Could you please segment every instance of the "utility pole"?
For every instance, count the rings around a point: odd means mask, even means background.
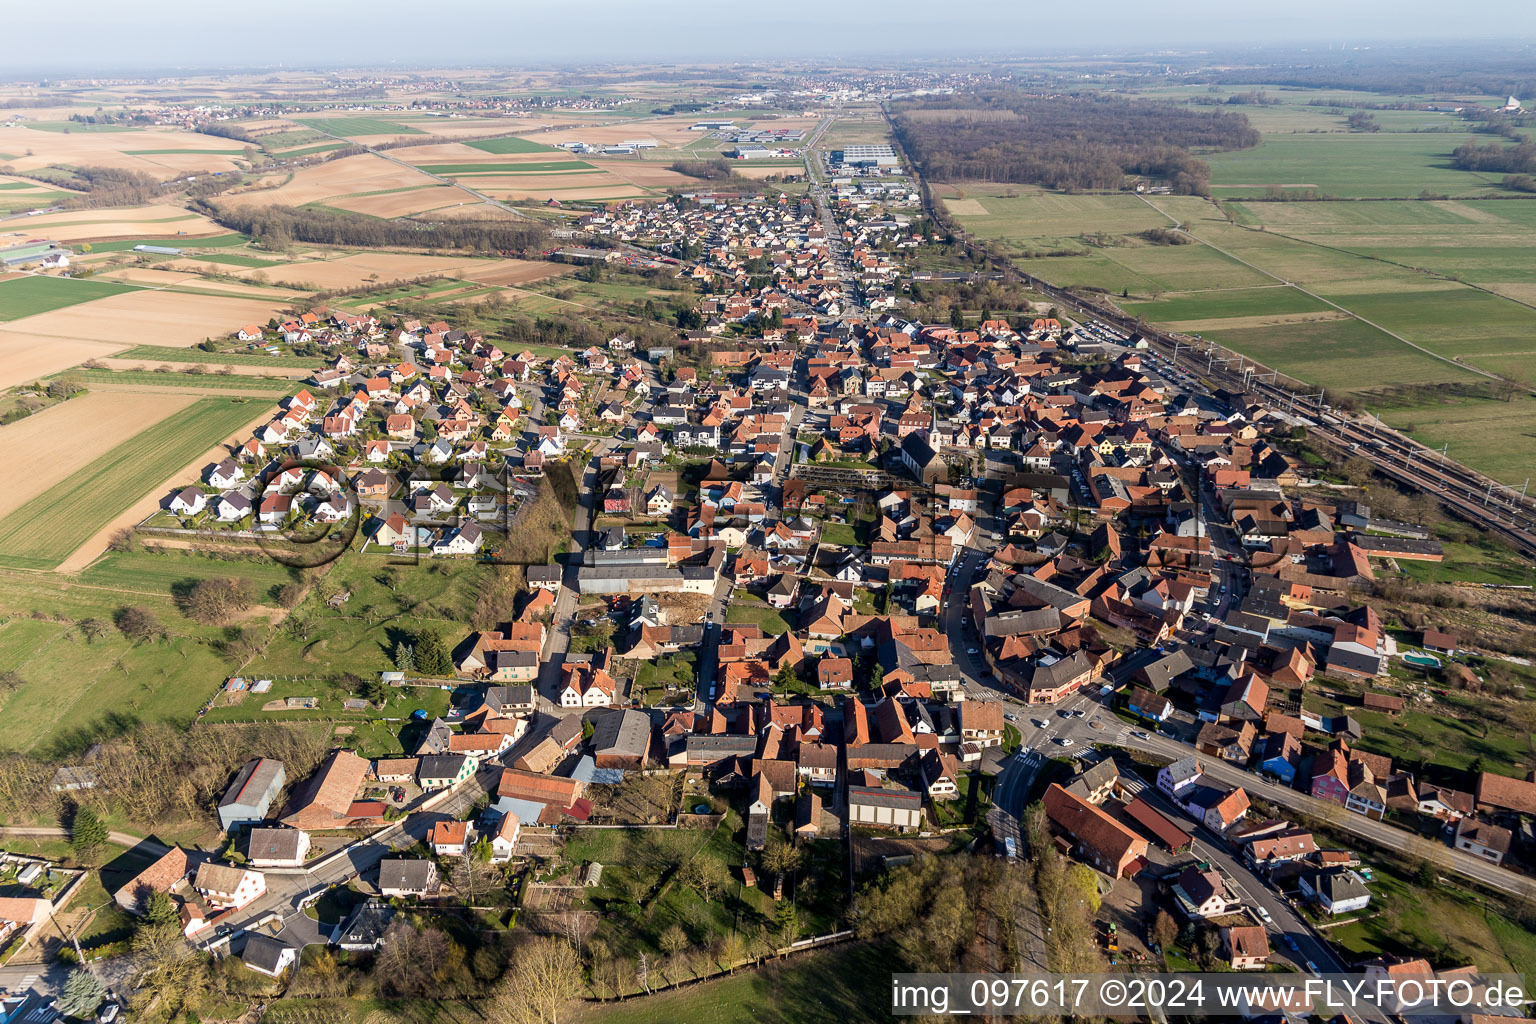
[[[1490,498],[1493,485],[1491,481],[1490,481],[1486,490],[1483,505],[1486,506]]]
[[[1440,455],[1439,465],[1443,466],[1448,452],[1448,441],[1443,446]]]

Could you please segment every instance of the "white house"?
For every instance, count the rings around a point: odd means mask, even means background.
[[[189,516],[197,515],[203,511],[207,503],[206,495],[195,488],[187,488],[174,495],[169,504],[170,510],[179,514]]]
[[[520,818],[514,813],[509,811],[503,815],[496,832],[491,841],[492,848],[491,859],[492,863],[504,863],[510,860],[520,831]]]
[[[243,468],[232,460],[226,459],[210,469],[207,478],[207,482],[210,486],[220,490],[226,490],[237,486],[246,479],[246,474]]]
[[[1370,904],[1371,895],[1364,882],[1355,871],[1347,869],[1329,871],[1308,872],[1299,877],[1298,886],[1302,895],[1316,903],[1328,914],[1335,915],[1363,909]]]
[[[210,906],[223,910],[240,909],[266,893],[264,874],[258,871],[207,861],[198,870],[193,882],[193,887]]]
[[[433,555],[463,555],[472,554],[480,549],[483,539],[482,531],[476,523],[467,523],[448,532],[433,545]]]

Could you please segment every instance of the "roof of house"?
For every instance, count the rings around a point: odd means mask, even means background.
[[[623,756],[644,759],[649,751],[651,736],[651,719],[644,712],[626,709],[611,711],[596,719],[592,740],[594,753],[598,755]]]
[[[416,858],[383,859],[380,863],[380,889],[395,889],[414,892],[424,892],[430,888],[436,877],[432,861]]]
[[[173,847],[163,855],[127,882],[114,896],[118,904],[126,909],[137,910],[145,894],[155,891],[167,892],[188,874],[188,860],[186,852],[178,847]]]
[[[219,802],[220,808],[238,804],[254,806],[264,797],[268,795],[274,785],[280,781],[284,771],[283,762],[265,758],[259,758],[244,764]]]
[[[1054,783],[1047,789],[1044,799],[1044,806],[1049,819],[1072,836],[1081,845],[1092,850],[1107,863],[1118,864],[1128,855],[1140,855],[1145,853],[1147,843],[1101,809]]]
[[[238,867],[211,862],[205,862],[199,867],[192,886],[200,891],[220,893],[233,893],[238,889],[246,874],[246,870]]]
[[[1248,958],[1269,956],[1270,948],[1265,927],[1258,925],[1246,925],[1226,928],[1226,936],[1231,953],[1234,958],[1241,957]]]
[[[250,934],[240,959],[249,966],[269,974],[275,974],[282,968],[285,955],[294,948],[278,939],[258,932]]]
[[[304,828],[338,827],[351,819],[349,812],[355,794],[365,778],[369,768],[369,761],[347,750],[337,750],[330,755],[305,785],[293,802],[293,809],[283,820],[287,823]]]
[[[292,828],[252,828],[249,835],[248,854],[250,859],[276,860],[280,859],[291,860],[300,858],[304,834],[301,830]]]
[[[1475,793],[1477,803],[1528,814],[1536,814],[1536,782],[1521,780],[1485,771],[1478,776]]]

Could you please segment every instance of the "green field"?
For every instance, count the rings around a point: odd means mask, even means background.
[[[464,176],[480,174],[490,175],[559,173],[583,171],[598,171],[593,165],[581,160],[543,161],[526,163],[490,164],[463,163],[418,165],[422,171],[430,174]]]
[[[204,237],[192,237],[180,236],[156,239],[131,239],[90,243],[90,250],[94,252],[114,252],[131,251],[136,245],[149,245],[178,248],[189,252],[205,248],[222,248],[246,244],[251,241],[250,237],[237,233]]]
[[[0,321],[13,320],[83,303],[108,296],[139,290],[136,286],[107,281],[70,279],[44,276],[28,276],[0,282]]]
[[[1222,289],[1171,294],[1155,301],[1120,303],[1126,311],[1158,322],[1174,324],[1193,321],[1258,316],[1279,316],[1327,311],[1332,308],[1325,303],[1295,289],[1278,284],[1270,286],[1246,289]]]
[[[324,134],[351,138],[359,136],[406,134],[426,134],[418,129],[390,121],[367,117],[338,117],[334,118],[304,118],[294,119],[299,123]]]
[[[299,382],[246,375],[193,374],[130,370],[119,371],[85,368],[72,373],[88,385],[92,383],[173,387],[211,391],[268,392],[275,398],[296,393],[302,386]]]
[[[261,269],[283,265],[281,262],[233,253],[210,253],[195,257],[204,262],[211,262],[232,265],[247,268],[257,268]]]
[[[300,158],[343,148],[347,144],[340,142],[321,144],[275,153],[274,155],[282,159]]]
[[[501,155],[542,152],[550,151],[554,148],[514,136],[507,136],[466,143],[470,147],[489,153]]]
[[[271,355],[262,351],[207,352],[201,349],[164,346],[140,345],[116,354],[113,358],[151,362],[200,363],[213,367],[225,364],[285,368],[290,370],[313,369],[318,360],[288,355]]]
[[[1211,168],[1212,193],[1223,198],[1262,195],[1272,187],[1294,190],[1313,188],[1322,193],[1339,198],[1417,197],[1426,190],[1458,196],[1502,193],[1497,183],[1501,175],[1483,175],[1452,168],[1449,154],[1469,136],[1451,133],[1379,133],[1271,135],[1251,149],[1201,155]]]
[[[175,484],[168,479],[201,453],[230,436],[239,427],[254,418],[266,403],[262,399],[206,397],[126,440],[67,479],[20,506],[0,520],[0,563],[20,568],[53,569],[111,519],[162,483]]]
[[[47,207],[71,197],[73,193],[53,190],[35,191],[12,195],[0,195],[0,213],[8,213],[16,211]]]

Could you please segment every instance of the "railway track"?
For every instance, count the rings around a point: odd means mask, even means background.
[[[1126,336],[1139,333],[1184,372],[1239,392],[1253,392],[1309,420],[1311,433],[1371,463],[1377,470],[1405,486],[1433,495],[1462,519],[1509,542],[1528,557],[1536,558],[1536,500],[1512,489],[1376,423],[1349,417],[1313,396],[1303,395],[1277,385],[1255,380],[1253,373],[1240,373],[1210,360],[1196,361],[1185,355],[1199,352],[1184,339],[1145,325],[1056,287],[1032,275],[1017,272],[1020,279],[1045,296],[1080,315],[1096,318]]]

